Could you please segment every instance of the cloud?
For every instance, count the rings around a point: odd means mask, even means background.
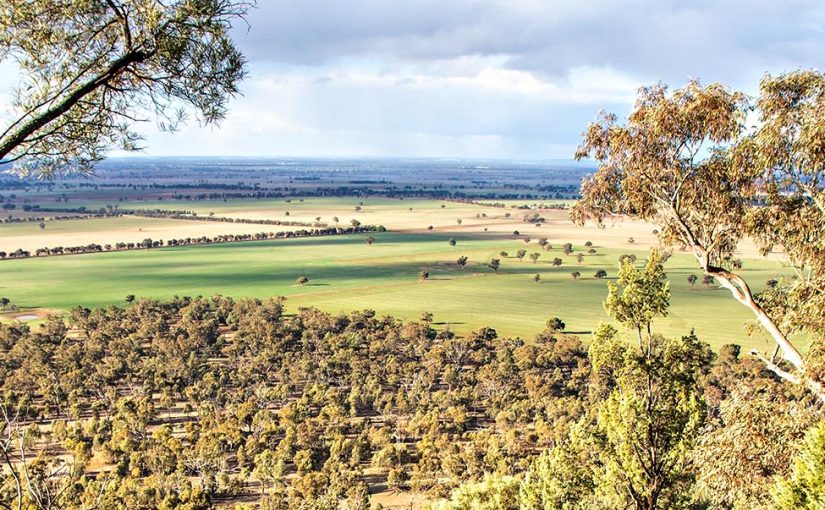
[[[229,116],[219,127],[188,126],[172,136],[145,128],[150,155],[454,156],[459,157],[570,158],[586,125],[601,108],[623,115],[631,108],[638,86],[661,80],[676,86],[695,76],[704,82],[719,81],[753,94],[764,72],[775,73],[799,68],[822,67],[825,59],[825,4],[820,0],[681,0],[286,0],[260,0],[248,17],[249,25],[238,25],[234,35],[250,60],[250,77],[241,85],[245,95],[233,101]]]
[[[820,65],[825,51],[823,33],[825,6],[820,0],[789,0],[781,2],[766,0],[623,1],[609,0],[444,0],[392,1],[364,0],[266,1],[251,15],[251,30],[240,39],[253,60],[292,65],[323,65],[356,57],[390,62],[424,62],[455,59],[466,56],[503,57],[505,67],[551,76],[563,75],[576,67],[613,68],[646,80],[683,80],[688,76],[728,82],[748,81],[766,71]]]
[[[180,138],[214,154],[247,155],[294,155],[445,156],[499,158],[526,157],[530,158],[571,157],[583,128],[596,112],[595,104],[623,111],[633,98],[633,80],[608,69],[576,68],[561,80],[549,81],[526,72],[500,68],[493,62],[460,63],[461,71],[426,73],[414,66],[396,69],[392,72],[378,72],[343,64],[335,68],[304,69],[278,73],[259,69],[244,84],[244,97],[235,102],[220,129],[188,127],[174,138],[152,139],[153,151],[165,152],[179,146]]]

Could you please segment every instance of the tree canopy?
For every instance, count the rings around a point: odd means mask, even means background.
[[[255,0],[90,0],[81,2],[62,0],[9,0],[0,5],[0,59],[14,62],[22,75],[13,100],[14,117],[4,126],[0,126],[0,162],[11,163],[18,172],[46,177],[65,171],[90,171],[93,163],[101,159],[107,149],[139,150],[140,137],[135,128],[136,123],[155,120],[161,129],[173,130],[192,113],[199,122],[209,124],[220,120],[226,115],[228,100],[239,93],[238,84],[246,74],[245,59],[229,35],[233,24],[244,17]]]
[[[600,163],[597,172],[582,183],[582,197],[571,213],[577,223],[593,218],[600,223],[620,213],[660,224],[659,236],[666,245],[675,245],[690,250],[702,270],[731,292],[735,299],[750,309],[791,367],[791,371],[771,357],[760,356],[769,367],[785,379],[803,384],[825,400],[821,359],[825,296],[825,217],[822,212],[825,205],[825,153],[822,149],[825,132],[825,75],[815,71],[799,71],[775,77],[767,75],[761,82],[759,98],[752,105],[744,95],[717,84],[702,86],[697,80],[671,92],[663,83],[641,89],[634,110],[623,124],[613,114],[604,114],[587,128],[576,158],[592,157]],[[756,293],[738,271],[732,253],[746,234],[760,242],[764,252],[780,245],[796,269],[798,277],[763,294]],[[817,339],[807,361],[789,338],[790,332],[806,331]],[[761,121],[758,128],[746,129],[746,115],[755,107]]]

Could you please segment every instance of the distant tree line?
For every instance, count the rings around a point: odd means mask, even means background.
[[[64,247],[63,246],[38,248],[33,254],[29,250],[18,249],[12,252],[0,251],[0,260],[5,260],[62,255],[70,255],[117,251],[145,249],[203,244],[216,244],[289,238],[340,235],[352,234],[364,232],[383,232],[387,230],[382,226],[359,225],[345,228],[323,228],[308,230],[304,229],[295,231],[265,232],[253,234],[236,234],[220,235],[211,237],[207,236],[172,239],[167,241],[148,238],[140,242],[119,242],[112,244],[102,244],[92,243],[87,245]]]

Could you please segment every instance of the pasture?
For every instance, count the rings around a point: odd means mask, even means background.
[[[592,238],[597,254],[585,254],[582,264],[574,256],[585,249],[576,239],[574,255],[563,255],[557,236],[549,236],[554,249],[544,252],[535,242],[505,232],[513,226],[502,219],[484,231],[476,227],[456,225],[449,230],[375,233],[372,246],[365,242],[367,235],[293,239],[0,261],[0,293],[22,309],[65,310],[75,305],[92,306],[122,305],[127,294],[152,298],[221,294],[237,297],[287,296],[288,311],[309,305],[333,312],[366,308],[407,319],[418,318],[425,310],[434,314],[435,325],[461,333],[484,326],[494,327],[501,336],[533,336],[551,317],[561,317],[569,330],[585,337],[605,318],[602,303],[607,291],[606,280],[593,277],[596,270],[605,269],[610,277],[616,276],[617,258],[624,253],[635,253],[641,260],[646,254],[643,243],[623,247],[615,246],[626,232],[604,236],[608,243]],[[687,284],[687,275],[697,272],[688,256],[676,253],[666,265],[673,294],[671,314],[658,322],[657,330],[670,335],[686,334],[692,329],[716,348],[731,342],[764,350],[771,345],[764,338],[748,336],[742,327],[753,318],[721,288]],[[743,274],[757,286],[785,272],[776,261],[746,259]],[[537,263],[512,257],[518,249],[542,253]],[[503,266],[497,275],[485,265],[493,258],[500,258]],[[468,267],[461,269],[455,262],[460,255],[469,257]],[[554,256],[564,259],[560,269],[550,265]],[[298,276],[306,276],[310,282],[301,286],[294,283]],[[419,272],[429,271],[429,280],[419,281]],[[583,233],[592,234],[615,232],[609,228]],[[572,270],[583,274],[577,281],[571,277]],[[545,224],[541,232],[558,232]],[[454,247],[448,243],[451,236],[457,241]],[[540,283],[534,281],[534,274],[540,274]],[[434,211],[443,211],[436,201]],[[499,256],[505,250],[510,257]]]

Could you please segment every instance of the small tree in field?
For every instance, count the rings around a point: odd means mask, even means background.
[[[458,225],[460,226],[463,222],[464,221],[460,218],[456,220],[457,224]]]
[[[565,255],[569,255],[574,252],[572,243],[565,243],[563,246],[563,252]]]
[[[533,278],[533,279],[536,283],[540,283],[541,278],[540,274],[535,274]]]
[[[552,331],[556,332],[564,330],[566,326],[564,322],[558,317],[554,317],[554,318],[547,321],[546,327]]]
[[[130,294],[125,297],[125,301],[128,303],[133,303],[135,300],[135,295],[131,294]]]
[[[503,258],[507,258],[509,256],[507,251],[500,251],[499,255]]]
[[[552,262],[553,267],[559,267],[562,265],[563,261],[561,258],[555,257],[554,258]]]
[[[366,243],[371,246],[375,241],[375,238],[372,236],[370,236],[365,239],[365,241]]]
[[[571,275],[574,280],[577,280],[581,275],[582,274],[578,271],[575,271],[571,272]]]
[[[523,249],[521,249],[516,252],[516,259],[517,257],[519,261],[522,261],[527,252]]]
[[[577,253],[576,255],[576,259],[578,263],[582,263],[584,259],[584,255],[581,253]]]
[[[457,259],[456,263],[460,268],[464,269],[468,262],[468,257],[466,256],[462,256]]]
[[[296,285],[301,286],[302,286],[309,282],[309,281],[308,277],[304,276],[300,276],[295,280]]]
[[[451,237],[448,241],[448,244],[451,246],[456,246],[457,242],[455,238]]]
[[[713,276],[709,275],[705,275],[702,280],[702,283],[708,287],[712,286],[714,282],[714,280]]]
[[[534,252],[530,254],[530,258],[533,262],[535,264],[540,257],[541,255],[542,254],[538,252]]]
[[[693,287],[696,283],[698,280],[698,279],[697,275],[693,274],[690,274],[687,278],[687,280],[691,287]]]
[[[430,275],[428,271],[424,270],[421,270],[419,274],[419,279],[422,281],[429,279]]]
[[[357,228],[361,226],[361,222],[355,219],[352,219],[350,223],[351,223],[352,227]]]
[[[496,274],[500,268],[501,264],[499,259],[493,258],[489,264],[488,265]]]
[[[599,279],[606,278],[607,276],[607,272],[604,270],[597,270],[594,275],[596,277],[595,278]]]

